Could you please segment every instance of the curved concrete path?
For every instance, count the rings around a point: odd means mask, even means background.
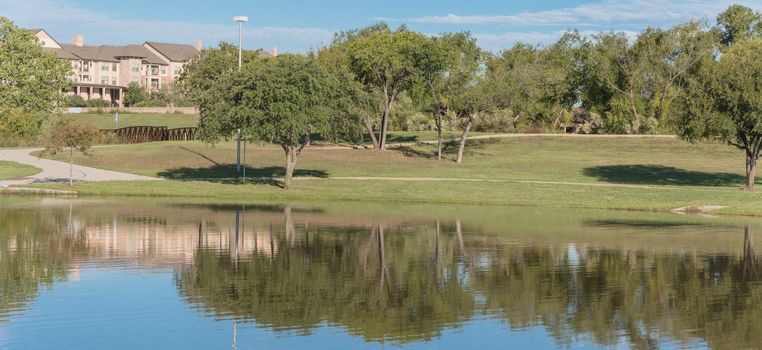
[[[20,179],[12,180],[0,180],[0,187],[6,187],[12,185],[20,185],[34,183],[68,182],[69,176],[69,163],[39,158],[29,153],[42,150],[41,148],[31,148],[29,149],[0,149],[0,160],[5,160],[30,165],[42,169],[42,172],[35,175]],[[77,165],[75,164],[73,168],[74,181],[117,181],[162,180],[159,178],[149,177],[94,168]]]

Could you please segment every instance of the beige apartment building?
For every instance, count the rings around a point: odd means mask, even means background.
[[[158,89],[168,86],[174,82],[182,71],[184,65],[200,52],[202,44],[198,40],[195,45],[190,45],[149,42],[139,45],[113,46],[109,45],[87,46],[82,35],[75,35],[70,43],[60,43],[43,29],[32,29],[31,31],[41,42],[46,51],[54,52],[59,58],[70,61],[72,69],[70,78],[72,82],[71,90],[65,93],[70,96],[78,95],[87,100],[100,99],[108,101],[114,106],[123,106],[123,95],[127,85],[133,82],[138,83],[148,90]]]

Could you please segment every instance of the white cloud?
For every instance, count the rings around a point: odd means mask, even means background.
[[[237,26],[233,23],[225,24],[172,21],[131,20],[119,18],[115,13],[87,10],[59,0],[0,0],[0,16],[8,17],[19,25],[28,28],[44,28],[60,41],[66,42],[72,34],[84,34],[87,42],[95,44],[115,44],[138,43],[145,41],[162,41],[184,43],[191,43],[197,39],[202,39],[207,46],[223,41],[237,42]],[[319,28],[271,27],[245,28],[244,35],[244,46],[248,48],[279,46],[282,51],[298,52],[330,43],[334,31]]]
[[[481,33],[474,34],[479,46],[486,50],[497,52],[510,47],[517,43],[543,45],[555,43],[561,36],[569,32],[565,31],[543,32],[508,32],[499,34]],[[624,34],[633,41],[637,37],[639,33],[633,31],[623,30],[618,31]],[[598,31],[579,31],[579,34],[586,37],[591,37],[602,32]]]
[[[621,1],[607,0],[601,2],[585,4],[567,8],[533,12],[524,12],[508,15],[464,15],[450,14],[442,16],[426,16],[409,19],[409,21],[416,23],[444,24],[527,26],[553,25],[564,26],[588,26],[602,24],[656,24],[675,23],[693,19],[712,18],[729,6],[739,1],[735,0],[721,0],[717,1],[695,0],[633,0]],[[744,5],[759,9],[762,8],[762,1],[744,1]]]

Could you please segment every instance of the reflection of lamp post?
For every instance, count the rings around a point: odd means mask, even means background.
[[[248,21],[248,16],[236,16],[232,19],[239,24],[239,36],[238,59],[238,69],[239,73],[241,72],[242,60],[242,40],[243,34],[242,29],[243,23]],[[241,129],[240,126],[237,130],[237,174],[241,174]]]

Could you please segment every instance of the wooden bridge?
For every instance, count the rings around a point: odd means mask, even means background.
[[[169,129],[163,126],[132,126],[116,129],[104,129],[100,130],[107,135],[116,135],[120,142],[125,143],[139,143],[161,141],[191,141],[195,139],[195,135],[197,131],[197,127],[189,127]]]

